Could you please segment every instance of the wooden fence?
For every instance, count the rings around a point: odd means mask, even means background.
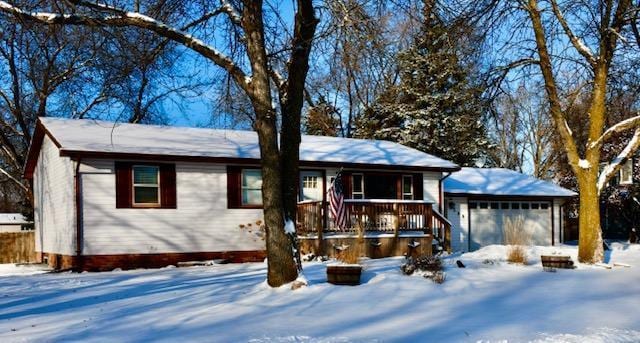
[[[27,232],[10,232],[0,233],[0,264],[5,263],[22,263],[37,262],[37,256],[35,252],[35,234],[32,230]]]

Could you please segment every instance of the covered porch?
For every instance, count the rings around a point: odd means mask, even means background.
[[[338,228],[328,209],[328,202],[319,200],[307,200],[298,203],[296,224],[302,252],[319,255],[336,256],[344,249],[358,247],[365,257],[382,257],[404,255],[427,255],[433,253],[432,245],[450,251],[450,241],[451,223],[435,209],[431,201],[421,200],[377,199],[344,199],[346,213],[346,226],[344,230]]]

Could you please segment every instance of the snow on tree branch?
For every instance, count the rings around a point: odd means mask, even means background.
[[[44,12],[29,12],[21,9],[4,1],[0,0],[0,12],[11,14],[21,19],[33,21],[49,25],[64,24],[71,25],[113,27],[137,27],[151,31],[163,37],[179,43],[191,49],[226,70],[245,91],[251,92],[251,78],[230,58],[220,51],[187,33],[182,30],[172,27],[141,13],[131,12],[105,5],[94,3],[87,6],[85,2],[79,1],[74,2],[80,5],[85,5],[92,9],[109,12],[111,14],[102,16],[94,15],[63,14]]]
[[[590,48],[578,37],[574,34],[565,18],[560,9],[558,5],[557,0],[551,0],[552,9],[555,15],[562,27],[565,33],[568,37],[570,41],[575,48],[588,62],[591,66],[595,66],[597,61],[592,52]]]
[[[2,168],[0,168],[0,172],[16,184],[22,188],[25,192],[29,193],[29,189],[19,180],[14,177],[8,172],[6,171]]]
[[[227,0],[221,0],[221,11],[225,12],[233,24],[240,26],[241,24],[242,17],[236,8]]]
[[[594,148],[599,146],[603,144],[607,140],[612,137],[615,133],[619,133],[627,130],[640,127],[640,115],[624,120],[614,125],[609,128],[595,141],[590,144],[589,148]]]
[[[603,170],[600,174],[597,185],[598,194],[603,189],[608,181],[619,171],[622,166],[632,155],[636,151],[640,148],[640,128],[636,128],[634,135],[627,145],[618,156],[611,161]]]

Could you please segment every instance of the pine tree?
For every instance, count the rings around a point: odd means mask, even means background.
[[[469,76],[473,66],[464,63],[459,57],[461,49],[457,46],[458,42],[450,35],[451,25],[446,25],[432,14],[426,14],[422,28],[415,37],[413,46],[399,54],[400,82],[383,93],[371,107],[365,109],[356,122],[355,137],[391,140],[413,147],[419,150],[449,159],[461,165],[472,165],[489,147],[482,118],[484,104],[481,98],[482,88],[473,84]]]

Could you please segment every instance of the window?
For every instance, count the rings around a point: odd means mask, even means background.
[[[303,176],[303,178],[302,182],[303,188],[317,188],[318,182],[318,177],[316,176]]]
[[[521,206],[522,209],[524,209],[528,210],[530,208],[530,204],[528,203],[522,203]]]
[[[176,189],[176,170],[174,164],[115,162],[116,208],[177,208]]]
[[[133,205],[138,206],[160,206],[160,171],[158,166],[142,165],[135,165],[132,167],[133,195]]]
[[[487,209],[489,204],[485,202],[481,202],[479,205],[481,209]]]
[[[632,184],[633,182],[633,159],[628,159],[622,166],[619,172],[619,176],[620,184],[625,185]]]
[[[504,202],[502,203],[501,204],[501,209],[505,210],[509,209],[509,204],[508,202]]]
[[[477,209],[478,205],[478,203],[476,202],[469,202],[469,208],[472,209]]]
[[[542,203],[541,202],[540,207],[543,210],[547,210],[549,208],[549,204],[547,203]]]
[[[363,174],[352,174],[352,198],[355,199],[364,199],[364,179]]]
[[[532,203],[531,205],[531,209],[537,210],[538,208],[539,210],[539,204],[537,203]]]
[[[514,209],[520,209],[520,204],[518,203],[511,203],[511,208]]]
[[[262,205],[262,183],[261,170],[257,169],[242,169],[241,184],[241,193],[242,205]]]
[[[413,192],[413,177],[410,175],[403,175],[402,178],[402,187],[403,195],[402,199],[405,200],[412,200],[414,199]]]
[[[499,203],[495,202],[493,202],[490,204],[490,208],[493,209],[498,209],[499,207]]]

